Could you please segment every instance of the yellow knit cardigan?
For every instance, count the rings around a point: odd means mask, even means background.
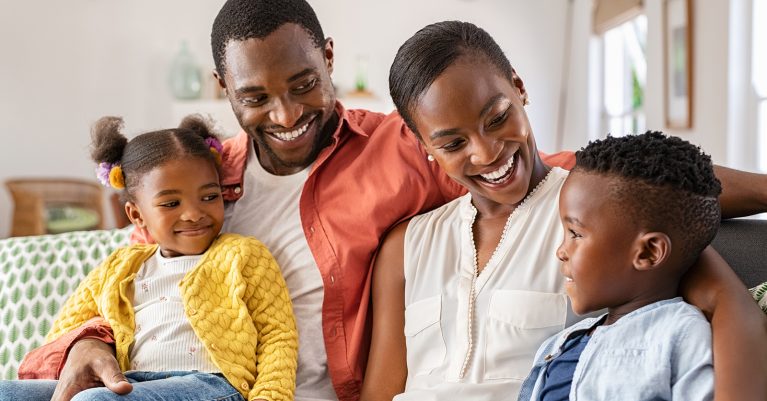
[[[200,338],[212,360],[234,387],[248,400],[261,398],[272,401],[293,399],[297,361],[298,337],[287,287],[276,262],[265,246],[256,239],[232,234],[222,234],[214,241],[198,263],[182,280],[179,286],[186,314],[196,335]],[[157,251],[157,245],[141,244],[118,249],[100,266],[91,272],[64,305],[47,338],[48,342],[78,327],[92,317],[101,316],[111,325],[115,339],[116,356],[122,370],[129,370],[129,348],[133,342],[135,325],[131,285],[140,266]]]

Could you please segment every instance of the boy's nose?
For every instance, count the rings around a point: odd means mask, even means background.
[[[567,255],[564,249],[564,243],[563,243],[557,248],[556,252],[556,255],[559,260],[565,263],[568,259]]]

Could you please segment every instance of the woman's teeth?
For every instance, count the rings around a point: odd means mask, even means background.
[[[483,174],[479,174],[483,179],[491,183],[496,183],[501,181],[510,171],[514,164],[514,156],[511,156],[505,164],[495,171],[489,173]]]
[[[272,135],[283,141],[290,141],[294,140],[300,136],[305,133],[308,128],[309,122],[303,126],[295,130],[287,132],[273,132]]]

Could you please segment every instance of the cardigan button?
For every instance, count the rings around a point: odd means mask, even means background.
[[[249,386],[247,382],[243,381],[240,386],[241,389],[245,391],[247,391],[249,390]]]

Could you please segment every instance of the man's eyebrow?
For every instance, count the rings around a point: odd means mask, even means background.
[[[317,72],[315,68],[306,68],[298,73],[291,76],[287,79],[288,82],[292,82],[301,78],[306,75]]]
[[[265,90],[265,86],[245,86],[247,87],[242,87],[235,89],[235,93],[239,95],[249,93],[256,92],[260,92]]]
[[[487,114],[492,108],[500,99],[504,98],[504,94],[502,93],[498,93],[489,100],[485,105],[480,112],[480,116],[483,116]]]
[[[255,92],[260,92],[265,90],[265,86],[256,85],[258,86],[247,86],[235,89],[235,93],[239,95],[243,94]],[[316,68],[307,68],[291,76],[287,80],[288,82],[292,82],[297,80],[305,76],[316,72]]]

